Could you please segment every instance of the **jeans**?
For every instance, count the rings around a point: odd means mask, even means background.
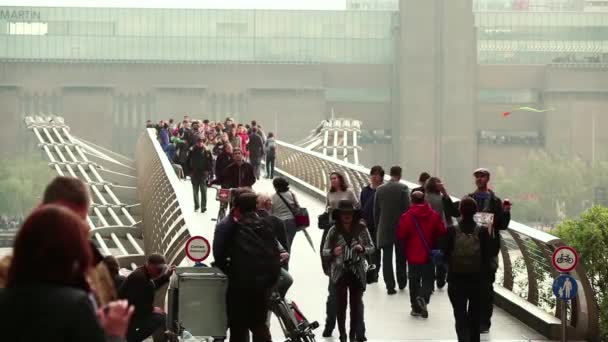
[[[283,221],[285,226],[287,238],[287,246],[285,246],[285,247],[290,254],[293,241],[298,231],[298,229],[296,225],[295,219],[289,219]]]
[[[270,342],[272,341],[269,329],[266,323],[270,296],[270,292],[266,291],[249,289],[234,289],[229,287],[227,293],[227,310],[230,332],[230,342],[249,342],[249,331],[251,331],[253,338],[253,342]]]
[[[126,338],[127,342],[141,342],[143,341],[153,334],[158,335],[154,337],[154,342],[165,341],[164,334],[166,327],[166,313],[154,313],[154,312],[142,317],[133,317],[130,322]]]
[[[275,157],[268,157],[267,155],[266,160],[266,174],[269,179],[275,178],[274,177],[275,161]]]
[[[250,162],[253,167],[254,171],[254,174],[257,180],[258,179],[260,178],[261,157],[250,158]]]
[[[480,316],[480,327],[483,329],[489,329],[491,326],[491,318],[493,314],[494,292],[493,288],[493,284],[495,280],[496,274],[496,270],[488,270],[482,277],[481,289],[480,294],[481,309]]]
[[[282,298],[285,298],[286,294],[293,283],[293,279],[286,269],[282,268],[281,269],[279,279],[276,285],[276,290]]]
[[[471,279],[462,279],[451,281],[448,285],[448,294],[453,307],[456,330],[459,342],[480,342],[480,312],[481,306],[480,297],[481,283],[479,279]]]
[[[200,209],[198,208],[206,209],[207,203],[207,190],[208,172],[196,173],[196,170],[191,179],[193,189],[194,203],[195,210]],[[199,191],[200,193],[200,206],[199,203]]]
[[[325,331],[333,331],[336,324],[337,310],[336,287],[334,283],[329,279],[328,291],[328,295],[326,303],[326,316]]]
[[[434,265],[430,262],[426,264],[418,265],[409,264],[409,282],[410,280],[409,288],[412,310],[419,313],[421,309],[416,301],[416,297],[422,297],[428,305],[430,301],[430,297],[434,288]]]
[[[435,276],[436,284],[438,288],[442,288],[445,286],[446,282],[447,274],[447,270],[445,265],[438,265],[436,266],[435,267]]]
[[[346,272],[339,280],[336,285],[337,313],[337,319],[339,332],[341,337],[352,336],[363,337],[363,328],[361,324],[363,320],[363,303],[362,299],[363,293],[363,287],[362,285],[355,275],[350,272]],[[348,303],[350,306],[350,330],[349,335],[346,335],[346,311]]]
[[[395,252],[396,258],[396,265],[397,281],[399,288],[405,288],[407,285],[407,266],[403,249],[400,243],[396,243],[391,246],[382,248],[382,264],[383,275],[387,290],[388,289],[395,289],[395,278],[393,270],[393,249]]]

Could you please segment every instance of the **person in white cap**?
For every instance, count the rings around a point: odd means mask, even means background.
[[[493,257],[489,264],[489,269],[484,272],[481,296],[481,308],[480,333],[488,333],[491,326],[491,319],[493,312],[494,293],[493,284],[495,280],[498,266],[498,254],[500,250],[500,230],[507,230],[510,222],[510,214],[511,202],[508,200],[502,201],[488,186],[491,175],[489,170],[485,168],[477,168],[473,173],[477,190],[467,195],[476,201],[478,209],[478,213],[487,213],[492,222],[488,227],[491,236],[492,252]],[[456,218],[459,216],[458,209],[459,202],[453,204],[446,190],[442,185],[440,189],[443,195],[444,204]]]

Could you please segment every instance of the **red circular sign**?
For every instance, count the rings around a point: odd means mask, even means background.
[[[200,262],[206,260],[210,254],[211,248],[208,240],[201,236],[192,236],[187,242],[185,248],[186,256],[191,260],[195,262]]]
[[[565,273],[570,272],[575,269],[579,262],[579,258],[578,254],[574,248],[567,246],[563,246],[556,249],[553,254],[552,259],[553,266],[559,271]]]

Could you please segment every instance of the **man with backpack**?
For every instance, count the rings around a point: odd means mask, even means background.
[[[270,179],[274,179],[274,174],[276,155],[277,146],[276,141],[274,137],[274,133],[270,132],[265,142],[266,160],[266,178]]]
[[[511,203],[506,199],[503,203],[500,198],[489,188],[490,174],[489,170],[484,168],[474,170],[473,175],[475,179],[476,191],[467,195],[473,199],[477,205],[477,213],[485,214],[485,220],[491,222],[486,224],[491,238],[494,244],[500,245],[500,231],[508,229],[510,221],[510,213]],[[483,278],[481,294],[481,318],[480,329],[481,333],[488,333],[491,326],[491,318],[493,314],[494,293],[493,284],[495,280],[498,267],[498,257],[499,249],[496,249],[490,258],[487,272],[483,273]],[[444,187],[440,189],[443,195],[444,206],[456,217],[460,215],[458,212],[458,203],[453,203]]]
[[[224,240],[223,267],[229,279],[229,284],[227,294],[227,311],[230,330],[230,342],[248,342],[250,330],[253,336],[253,342],[268,342],[272,340],[266,321],[271,290],[278,280],[281,270],[281,255],[275,234],[269,222],[261,217],[256,213],[257,197],[255,193],[244,193],[235,199],[235,210],[231,213],[232,221],[221,222],[232,225],[228,238]],[[214,240],[214,255],[218,253]]]
[[[456,324],[456,330],[459,342],[473,342],[480,341],[480,317],[482,281],[488,269],[490,260],[499,247],[490,237],[487,227],[479,226],[473,218],[477,210],[477,205],[474,199],[466,197],[460,201],[459,210],[461,216],[458,225],[448,228],[444,249],[445,253],[445,260],[448,267],[448,294],[453,307]]]

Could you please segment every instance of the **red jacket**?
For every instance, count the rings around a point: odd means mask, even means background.
[[[419,234],[413,219],[416,219],[428,245],[431,250],[437,248],[438,244],[438,239],[447,233],[447,231],[443,223],[442,217],[430,207],[428,203],[423,204],[413,204],[406,213],[401,216],[396,233],[397,239],[403,246],[406,259],[408,263],[417,265],[426,264],[430,261],[429,254]]]

